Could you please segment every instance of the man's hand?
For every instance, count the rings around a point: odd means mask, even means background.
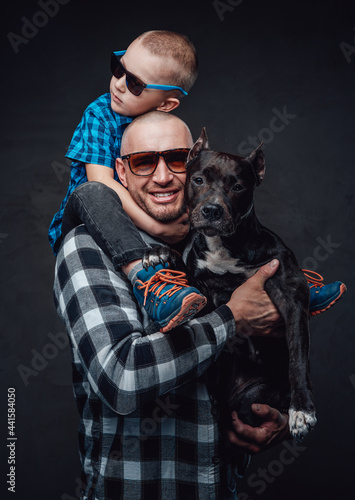
[[[230,308],[233,314],[236,324],[237,331],[250,335],[258,335],[281,336],[284,332],[279,328],[282,323],[278,312],[276,308],[265,291],[264,286],[265,282],[275,273],[279,265],[279,261],[275,259],[263,266],[250,278],[233,292],[229,301],[226,305]]]
[[[243,423],[238,417],[236,411],[232,412],[232,421],[234,430],[228,431],[229,442],[252,454],[268,449],[286,439],[290,438],[288,423],[288,415],[282,414],[276,409],[264,404],[252,404],[252,411],[263,420],[262,424],[258,427],[253,427]]]

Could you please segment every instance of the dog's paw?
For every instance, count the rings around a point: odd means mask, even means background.
[[[289,409],[289,424],[290,432],[292,436],[296,441],[301,442],[308,433],[313,429],[316,424],[317,420],[314,411],[306,412],[301,410]]]
[[[142,266],[146,269],[150,266],[154,267],[160,264],[164,264],[171,260],[171,253],[170,249],[166,246],[156,246],[151,249],[144,254],[142,261]]]

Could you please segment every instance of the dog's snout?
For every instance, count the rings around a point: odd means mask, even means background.
[[[223,214],[223,208],[219,205],[211,204],[207,204],[209,205],[205,205],[202,209],[202,213],[205,218],[211,221],[220,220]]]

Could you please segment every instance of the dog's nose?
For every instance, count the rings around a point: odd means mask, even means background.
[[[202,209],[202,213],[205,218],[211,221],[218,220],[222,217],[223,212],[223,208],[219,205],[218,205],[208,204],[210,205],[205,205]]]

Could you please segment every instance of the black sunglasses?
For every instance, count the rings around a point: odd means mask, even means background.
[[[118,51],[112,52],[111,56],[111,60],[110,67],[112,73],[115,78],[120,79],[124,75],[126,75],[126,84],[128,89],[133,95],[137,96],[141,95],[145,88],[149,89],[168,90],[178,90],[184,94],[184,95],[188,95],[188,93],[180,87],[168,85],[160,85],[146,84],[139,78],[125,69],[120,60],[126,51]]]
[[[134,175],[141,176],[149,176],[153,174],[157,167],[160,157],[163,157],[168,169],[174,173],[186,173],[186,164],[188,155],[190,150],[182,148],[160,151],[137,152],[122,156],[122,160],[128,160],[129,168]]]

